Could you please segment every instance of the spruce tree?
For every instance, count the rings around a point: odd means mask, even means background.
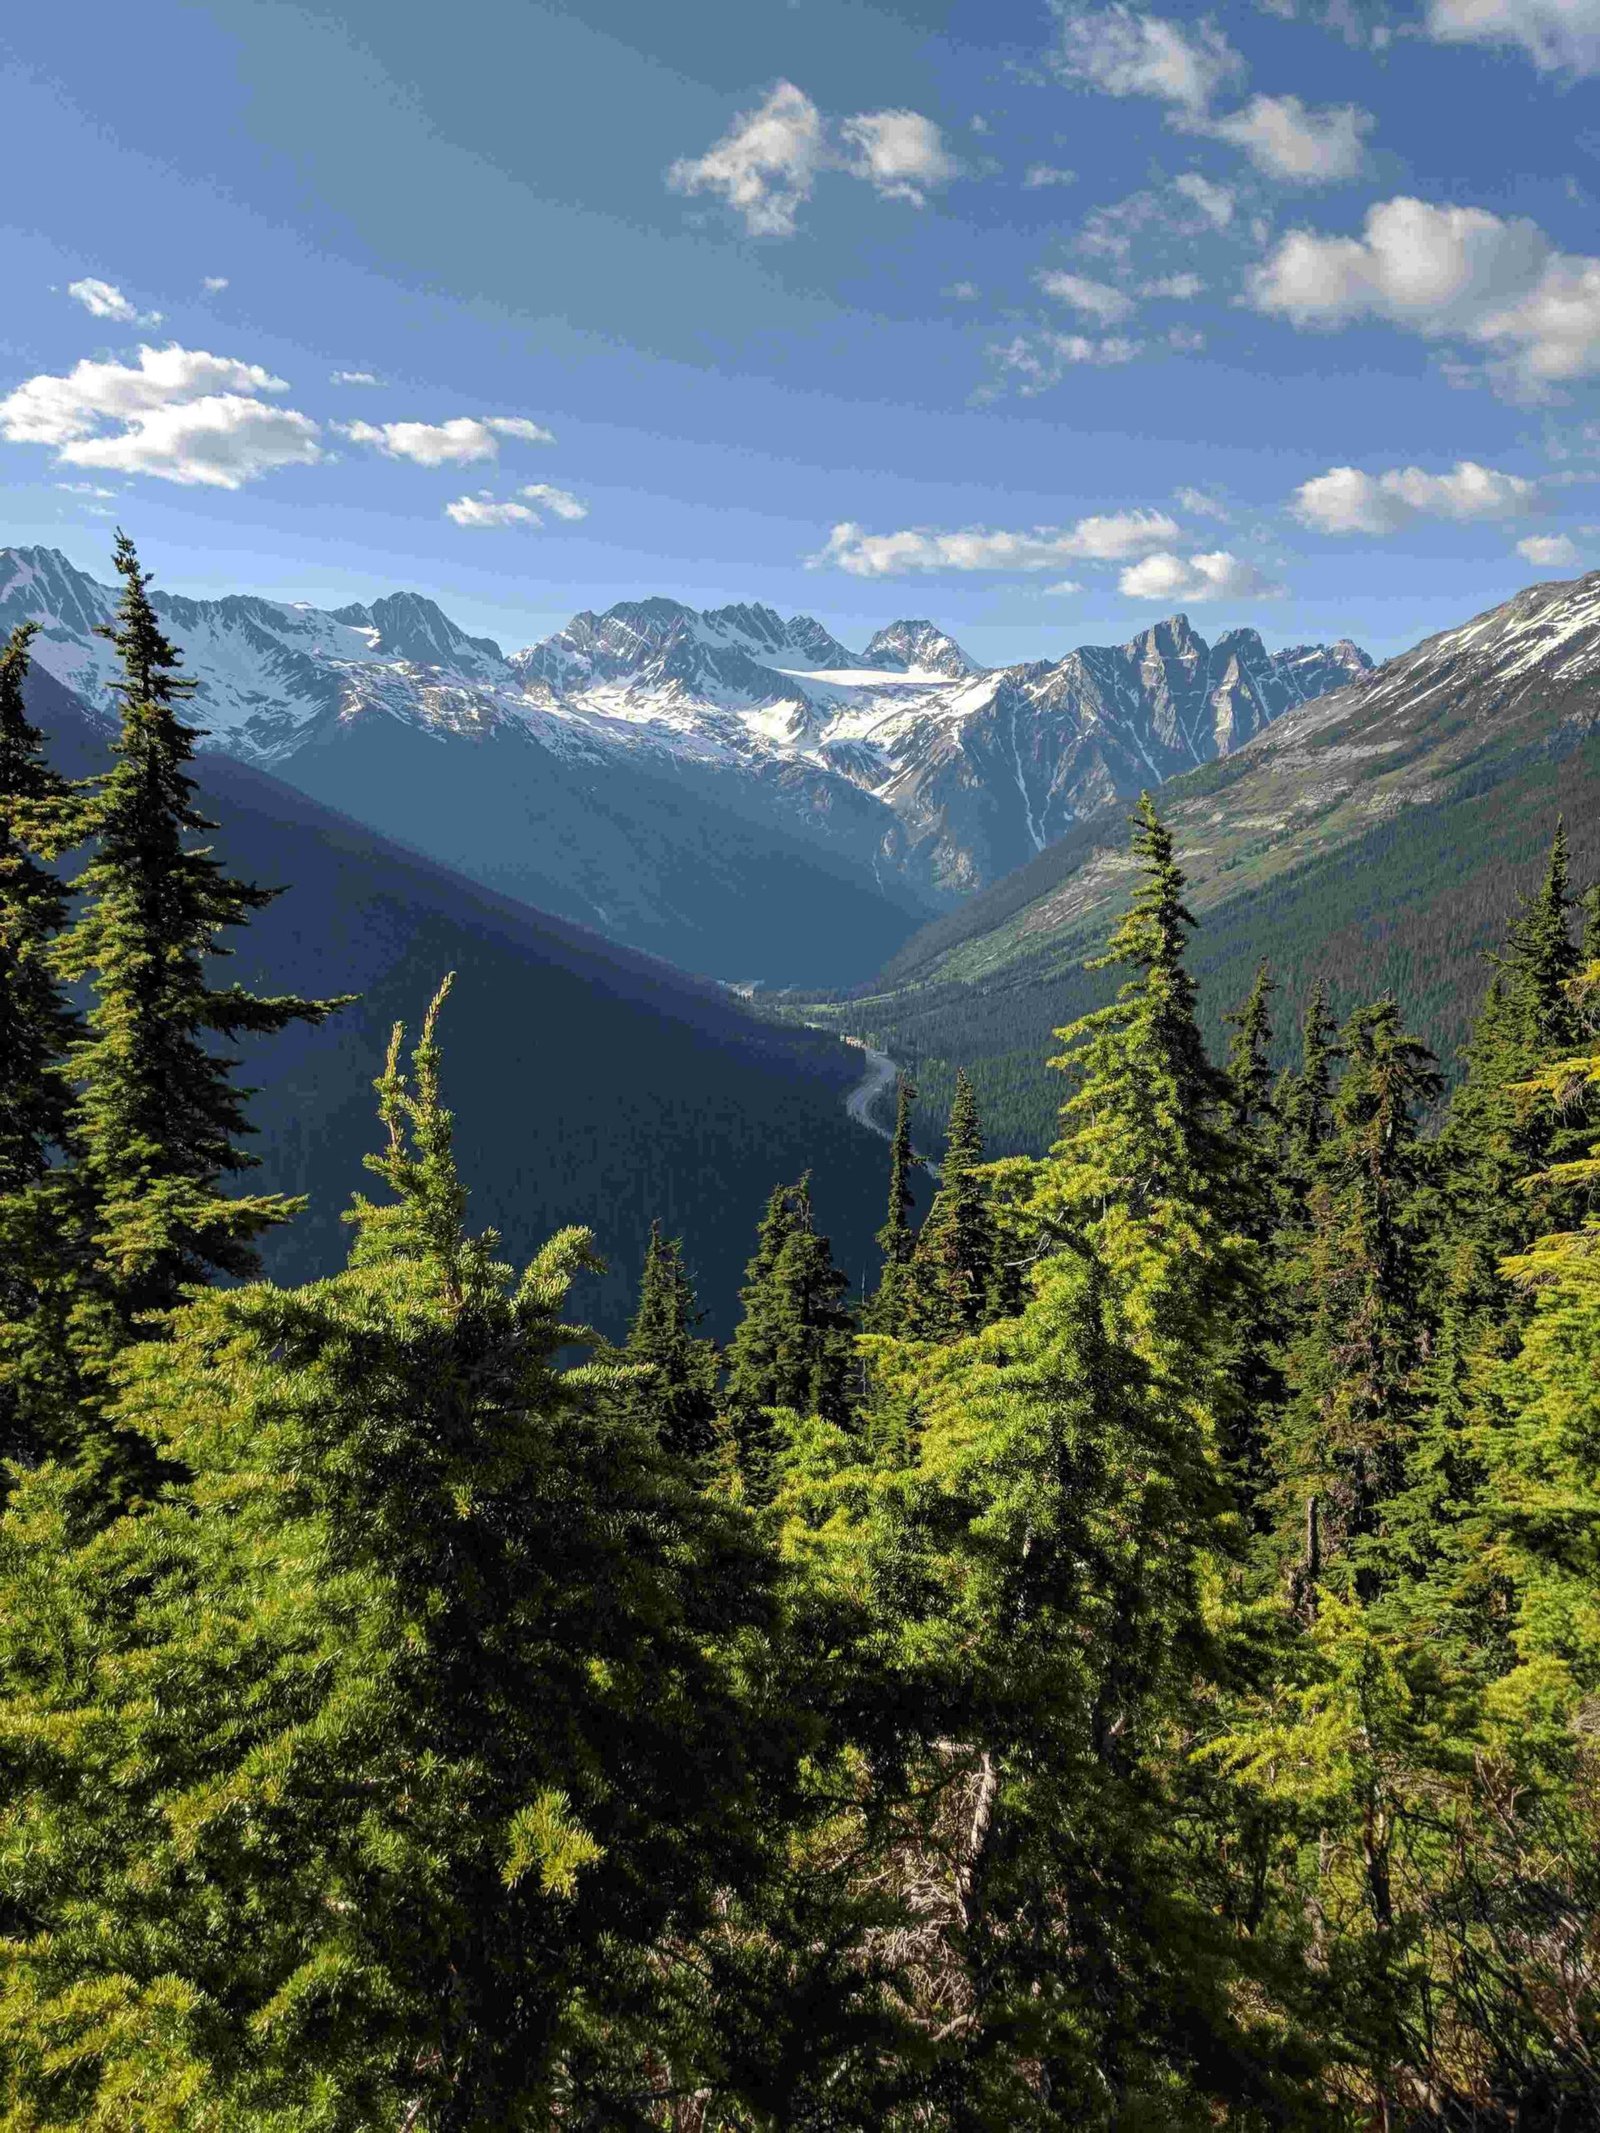
[[[664,1237],[659,1219],[652,1224],[637,1306],[622,1355],[641,1374],[628,1380],[620,1397],[623,1409],[634,1421],[653,1429],[664,1449],[683,1460],[702,1461],[710,1455],[716,1443],[717,1363],[715,1344],[694,1331],[702,1318],[683,1259],[681,1241]]]
[[[18,626],[0,653],[0,1457],[32,1459],[52,1442],[59,1387],[49,1359],[73,1288],[67,1182],[57,1167],[66,1150],[70,1097],[62,1065],[79,1035],[79,1023],[50,969],[49,950],[67,920],[68,892],[36,854],[53,846],[69,789],[44,761],[42,736],[27,718],[23,692],[36,624]]]
[[[947,1131],[947,1144],[938,1191],[916,1241],[907,1272],[901,1326],[907,1338],[950,1342],[978,1331],[991,1315],[996,1253],[995,1231],[977,1169],[983,1158],[983,1140],[974,1092],[964,1072],[958,1069]]]
[[[917,1236],[909,1218],[915,1202],[910,1179],[923,1162],[914,1150],[911,1137],[911,1113],[919,1092],[906,1074],[898,1076],[896,1115],[891,1147],[887,1216],[875,1239],[881,1256],[880,1284],[863,1313],[864,1331],[890,1334],[900,1330],[905,1273]]]
[[[1284,1212],[1292,1221],[1302,1208],[1319,1156],[1332,1130],[1333,1063],[1340,1057],[1326,983],[1319,979],[1311,986],[1301,1024],[1301,1059],[1297,1071],[1284,1077],[1275,1099],[1281,1127],[1282,1164],[1288,1201]]]
[[[728,1350],[724,1404],[746,1493],[751,1502],[766,1502],[772,1493],[779,1436],[773,1409],[843,1425],[849,1417],[847,1384],[853,1347],[853,1319],[842,1301],[848,1278],[834,1264],[828,1238],[815,1231],[808,1176],[793,1186],[777,1188],[769,1199],[741,1295],[743,1313]]]
[[[76,1337],[82,1363],[93,1377],[148,1314],[172,1308],[187,1287],[220,1273],[237,1279],[256,1271],[254,1240],[300,1204],[279,1195],[229,1195],[223,1185],[258,1161],[238,1144],[251,1131],[233,1073],[237,1060],[211,1042],[280,1031],[297,1021],[319,1023],[339,1002],[259,995],[207,982],[206,960],[230,952],[220,939],[279,893],[234,879],[194,834],[215,827],[193,807],[194,785],[186,770],[200,734],[177,715],[194,684],[179,675],[180,656],[160,629],[133,543],[119,532],[114,561],[124,585],[115,623],[104,628],[120,659],[121,730],[113,748],[116,762],[73,810],[72,841],[92,840],[94,854],[79,879],[81,914],[52,950],[56,973],[93,991],[86,1034],[72,1049],[70,1067],[78,1088],[69,1127],[93,1225],[94,1308],[77,1314]]]
[[[1381,1510],[1399,1492],[1419,1410],[1424,1335],[1421,1200],[1428,1160],[1420,1139],[1420,1118],[1442,1087],[1431,1052],[1404,1032],[1396,1004],[1387,999],[1355,1011],[1340,1036],[1346,1067],[1333,1103],[1332,1134],[1323,1151],[1310,1198],[1310,1233],[1297,1270],[1304,1328],[1289,1361],[1293,1396],[1274,1454],[1280,1524],[1287,1545],[1299,1547],[1302,1531],[1317,1532],[1305,1568],[1310,1575],[1355,1555],[1368,1565]]]
[[[1232,1030],[1226,1064],[1228,1084],[1227,1117],[1234,1139],[1259,1137],[1277,1117],[1270,1062],[1272,1036],[1271,996],[1277,989],[1265,959],[1258,965],[1248,996],[1224,1018]]]

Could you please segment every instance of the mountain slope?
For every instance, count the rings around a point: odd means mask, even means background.
[[[212,754],[197,764],[203,805],[220,823],[215,845],[240,873],[288,889],[237,938],[233,973],[264,990],[362,995],[320,1031],[296,1030],[248,1048],[242,1078],[261,1085],[250,1105],[269,1188],[312,1193],[310,1209],[270,1244],[272,1271],[295,1279],[339,1264],[347,1240],[339,1214],[365,1178],[360,1157],[375,1144],[372,1082],[393,1020],[415,1026],[442,974],[458,973],[443,1027],[447,1086],[475,1223],[499,1227],[513,1256],[526,1255],[558,1225],[590,1223],[612,1268],[575,1301],[615,1332],[626,1320],[652,1216],[683,1235],[716,1331],[727,1331],[763,1201],[772,1184],[813,1169],[818,1207],[853,1274],[867,1265],[884,1191],[880,1145],[846,1117],[842,1102],[861,1072],[858,1057],[824,1036],[759,1023],[726,993],[493,894],[393,845],[252,767]],[[106,726],[38,668],[28,698],[62,770],[80,776],[104,762]]]
[[[1314,976],[1328,976],[1344,1007],[1391,988],[1448,1065],[1486,980],[1482,955],[1498,941],[1519,893],[1532,887],[1559,813],[1566,816],[1579,882],[1600,874],[1600,572],[1574,582],[1540,585],[1293,713],[1237,753],[1165,784],[1160,804],[1178,839],[1200,928],[1193,955],[1213,1036],[1264,954],[1280,979],[1279,1027],[1290,1028]],[[868,994],[826,1010],[826,1017],[916,1062],[932,1122],[956,1062],[975,1072],[1002,1144],[1035,1147],[1049,1134],[1060,1092],[1042,1066],[1054,1028],[1106,996],[1106,980],[1083,970],[1131,887],[1123,806],[1115,805],[1080,824],[1026,867],[912,939]]]
[[[983,671],[931,621],[892,622],[855,654],[814,620],[747,604],[700,612],[660,597],[581,614],[545,642],[506,657],[492,640],[468,637],[432,602],[408,592],[327,612],[243,595],[201,602],[157,593],[156,605],[199,683],[194,712],[217,750],[255,764],[496,887],[693,968],[778,982],[847,983],[868,975],[927,916],[1027,859],[1100,803],[1235,748],[1289,709],[1365,669],[1366,656],[1350,643],[1269,653],[1253,630],[1235,630],[1209,646],[1180,615],[1121,647],[1081,648],[1061,660]],[[91,703],[104,702],[112,655],[93,629],[111,613],[115,595],[49,549],[0,550],[0,626],[41,619],[40,662]]]

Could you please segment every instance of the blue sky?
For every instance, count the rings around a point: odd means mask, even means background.
[[[12,15],[4,32],[0,541],[47,541],[100,573],[118,520],[173,589],[343,601],[408,584],[510,646],[549,632],[577,608],[663,591],[702,605],[747,598],[816,613],[849,642],[896,615],[931,615],[993,662],[1120,638],[1180,606],[1207,632],[1251,621],[1274,643],[1346,633],[1387,652],[1539,579],[1600,565],[1600,0],[1281,0],[1206,13],[1009,0],[703,0],[678,11],[632,1],[430,0],[92,1]]]

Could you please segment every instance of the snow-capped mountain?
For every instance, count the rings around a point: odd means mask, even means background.
[[[1287,712],[1366,671],[1371,661],[1350,642],[1269,652],[1253,629],[1231,630],[1211,646],[1179,614],[1120,647],[1081,647],[1061,659],[984,670],[929,620],[894,621],[854,653],[815,620],[745,603],[702,612],[660,597],[579,614],[548,640],[507,656],[492,639],[467,637],[431,599],[405,592],[329,611],[245,595],[198,601],[156,590],[156,606],[198,683],[191,714],[214,747],[255,763],[505,888],[525,876],[534,825],[517,817],[513,794],[537,789],[540,892],[584,866],[575,830],[571,863],[556,859],[560,791],[579,793],[588,819],[623,806],[668,818],[694,803],[803,845],[918,910],[937,908],[1028,859],[1093,807],[1233,750]],[[94,630],[113,616],[117,595],[50,549],[0,549],[0,631],[35,618],[39,662],[89,704],[109,709],[114,655]],[[564,907],[625,939],[639,940],[660,883],[635,905],[613,879],[595,878]],[[432,826],[428,800],[448,786],[463,817],[448,834]],[[413,772],[399,767],[422,744],[449,744],[449,771],[434,745]],[[472,786],[494,777],[471,836]],[[715,842],[715,828],[698,814],[683,837]]]

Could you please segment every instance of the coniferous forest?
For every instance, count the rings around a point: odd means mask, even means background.
[[[1600,2122],[1600,892],[1570,878],[1563,830],[1506,926],[1453,1090],[1396,999],[1342,999],[1313,981],[1291,1069],[1277,1072],[1276,974],[1261,966],[1216,1058],[1200,1025],[1182,859],[1148,795],[1131,823],[1136,888],[1103,953],[1116,998],[1058,1032],[1059,1128],[1046,1153],[987,1161],[978,1102],[959,1076],[932,1206],[917,1224],[911,1087],[902,1083],[873,1290],[852,1300],[807,1177],[774,1179],[726,1349],[704,1337],[682,1240],[654,1231],[629,1338],[613,1346],[575,1323],[593,1253],[582,1206],[525,1268],[476,1230],[451,1145],[449,977],[377,1061],[369,1190],[350,1207],[343,1269],[297,1288],[261,1280],[255,1247],[297,1204],[250,1191],[249,1104],[231,1047],[341,1007],[222,983],[216,961],[269,895],[224,871],[194,803],[184,679],[130,542],[118,541],[121,739],[105,777],[64,782],[24,710],[27,626],[0,660],[0,2129],[303,2133],[555,2128],[989,2133],[1028,2128],[1582,2129]]]

